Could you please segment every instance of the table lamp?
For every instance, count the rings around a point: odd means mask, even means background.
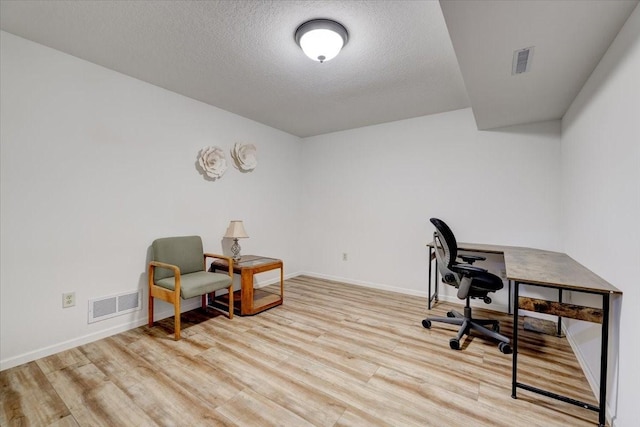
[[[240,219],[231,221],[223,238],[231,238],[235,241],[231,247],[231,249],[233,256],[233,260],[238,262],[241,258],[240,253],[241,248],[238,242],[238,238],[247,238],[249,237],[244,228],[243,223]]]

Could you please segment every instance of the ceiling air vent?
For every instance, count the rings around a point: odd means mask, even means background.
[[[535,47],[530,47],[521,49],[514,51],[513,56],[512,71],[512,75],[521,74],[530,71],[534,48]]]

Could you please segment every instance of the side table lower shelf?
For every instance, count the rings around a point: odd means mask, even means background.
[[[244,316],[249,315],[254,315],[276,306],[282,305],[284,296],[283,263],[281,260],[253,255],[248,255],[242,257],[239,261],[233,263],[233,272],[241,276],[241,289],[234,292],[234,313]],[[254,288],[254,275],[275,269],[280,269],[280,282],[279,293],[274,292],[277,288],[271,286],[267,289]],[[210,306],[228,308],[229,295],[222,295],[210,301]],[[228,271],[228,264],[223,260],[217,260],[211,264],[210,271],[217,271],[215,270]]]
[[[259,289],[254,289],[253,293],[254,297],[253,303],[253,307],[247,307],[243,310],[241,294],[241,290],[234,291],[234,313],[243,316],[256,314],[276,306],[282,305],[283,301],[280,295]],[[213,300],[209,302],[210,306],[224,309],[226,311],[228,308],[228,294],[218,296]]]

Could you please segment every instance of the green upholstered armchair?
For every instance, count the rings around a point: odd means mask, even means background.
[[[149,264],[148,280],[149,286],[149,326],[152,327],[154,322],[154,298],[158,298],[174,305],[175,315],[175,340],[180,340],[180,300],[201,296],[203,309],[207,307],[207,295],[226,288],[231,296],[233,292],[233,260],[229,257],[204,252],[201,238],[197,236],[182,236],[156,239],[152,244],[152,259]],[[206,258],[217,258],[227,260],[229,267],[228,274],[206,272]],[[233,297],[229,300],[228,319],[233,319]]]

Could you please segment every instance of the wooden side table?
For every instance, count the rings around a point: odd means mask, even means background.
[[[240,290],[234,292],[234,311],[243,316],[256,314],[268,309],[282,304],[284,295],[283,262],[277,259],[253,255],[243,255],[239,261],[233,263],[233,270],[235,274],[239,274],[241,278],[241,286]],[[280,290],[279,294],[259,289],[254,289],[254,275],[276,269],[280,269]],[[211,265],[209,270],[214,272],[217,270],[228,271],[228,264],[225,260],[217,259]],[[224,305],[228,305],[228,295],[224,295],[213,299],[212,304],[222,303]]]

